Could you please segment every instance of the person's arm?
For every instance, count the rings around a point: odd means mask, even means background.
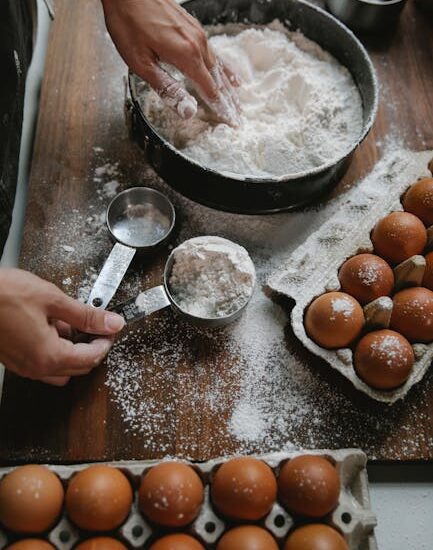
[[[233,86],[239,85],[235,75],[216,57],[209,44],[205,32],[197,20],[190,15],[173,0],[102,0],[107,28],[121,56],[132,71],[149,83],[168,105],[176,110],[182,118],[191,118],[196,113],[196,101],[183,86],[161,67],[160,62],[165,62],[174,66],[190,79],[199,95],[218,117],[225,122],[234,125],[238,124],[239,106]]]
[[[102,361],[111,347],[113,336],[122,329],[125,323],[121,316],[85,305],[65,295],[60,289],[32,274],[18,269],[0,269],[0,361],[8,369],[22,376],[60,386],[66,384],[72,376],[87,374]],[[89,343],[73,343],[70,339],[72,329],[99,336]]]

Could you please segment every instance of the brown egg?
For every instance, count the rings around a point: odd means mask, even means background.
[[[74,550],[127,550],[127,546],[122,543],[116,539],[109,537],[96,537],[94,538],[88,539],[76,546]]]
[[[0,522],[5,526],[13,531],[23,533],[42,533],[51,527],[59,517],[63,503],[64,495],[63,487],[58,477],[46,467],[37,465],[26,465],[15,469],[0,480]]]
[[[393,212],[378,222],[373,230],[371,238],[376,252],[379,256],[392,263],[397,264],[405,260],[414,255],[421,254],[425,247],[427,242],[427,235],[425,227],[419,218],[407,212]]]
[[[389,296],[393,290],[394,282],[394,276],[393,271],[389,265],[381,258],[372,254],[359,254],[347,260],[342,266],[339,272],[339,278],[342,290],[352,296],[362,304],[366,304],[382,296]]]
[[[424,287],[430,290],[433,290],[433,252],[429,252],[425,257],[426,262],[426,266],[423,278],[422,285]]]
[[[389,330],[384,329],[367,334],[361,339],[356,348],[354,358],[354,363],[355,369],[359,377],[370,386],[379,389],[386,390],[393,389],[403,384],[409,376],[413,366],[414,360],[414,355],[412,347],[408,341],[399,333]]]
[[[129,514],[132,503],[133,495],[130,483],[125,475],[116,468],[101,464],[91,466],[74,475],[69,483],[66,494],[66,510],[71,520],[80,528],[91,531],[109,531],[117,528],[124,522]]]
[[[359,336],[364,324],[364,316],[362,308],[358,302],[352,297],[345,293],[339,292],[330,292],[320,296],[313,301],[308,308],[305,318],[305,325],[306,331],[310,338],[322,347],[331,349],[347,347]]]
[[[161,525],[175,527],[184,526],[192,522],[199,513],[204,497],[203,485],[200,478],[193,468],[185,464],[177,462],[165,462],[151,468],[143,477],[139,491],[139,503],[142,513],[152,521]]]
[[[212,481],[212,500],[217,510],[225,516],[236,519],[257,520],[265,516],[270,510],[276,500],[277,492],[277,482],[272,470],[265,462],[252,457],[240,457],[228,461],[219,467]]]
[[[278,482],[279,495],[282,502],[289,512],[302,516],[313,517],[323,517],[336,508],[339,500],[340,490],[340,479],[337,470],[327,459],[320,456],[308,455],[302,455],[292,459],[285,463],[281,470]]]
[[[17,542],[7,547],[7,550],[55,550],[55,547],[46,541],[39,539],[26,539]]]
[[[219,540],[217,546],[217,550],[278,550],[278,546],[272,535],[266,530],[260,527],[256,526],[245,525],[245,526],[236,527],[226,532]]]
[[[330,526],[323,524],[309,524],[295,529],[289,536],[285,543],[284,550],[349,550],[349,547],[341,534]]]
[[[402,202],[403,206],[406,211],[415,215],[427,226],[433,225],[433,178],[423,178],[411,186],[405,195]]]
[[[204,546],[194,538],[192,536],[184,534],[172,534],[163,537],[154,542],[151,546],[149,550],[205,550]]]
[[[390,326],[394,330],[402,334],[411,342],[420,342],[427,343],[433,341],[433,292],[427,289],[419,287],[405,289],[399,292],[393,297],[393,309]]]

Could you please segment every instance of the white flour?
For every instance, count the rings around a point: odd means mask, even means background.
[[[255,281],[255,269],[246,249],[226,239],[214,236],[204,236],[187,240],[174,250],[174,262],[169,283],[173,297],[182,310],[201,318],[210,318],[223,317],[236,312],[247,302],[253,292]]]
[[[50,218],[42,237],[39,216],[30,218],[22,261],[33,272],[50,275],[68,294],[85,299],[112,245],[104,222],[107,200],[100,200],[95,191],[114,178],[120,182],[119,191],[131,186],[131,182],[158,188],[172,199],[180,216],[180,231],[173,244],[198,235],[219,234],[247,247],[256,266],[258,284],[248,307],[239,322],[222,329],[207,331],[188,325],[167,309],[127,328],[110,353],[106,368],[106,388],[98,387],[98,400],[105,400],[105,390],[118,409],[111,408],[106,431],[108,437],[124,425],[122,457],[178,455],[204,461],[223,451],[227,454],[261,452],[294,446],[310,448],[362,447],[372,459],[399,459],[403,450],[406,457],[426,456],[433,448],[428,411],[433,385],[433,370],[412,390],[404,401],[390,407],[362,399],[361,395],[354,397],[340,375],[324,364],[317,364],[287,329],[287,313],[261,291],[260,287],[289,254],[357,191],[344,192],[344,184],[339,187],[342,196],[312,209],[268,216],[242,216],[216,211],[194,203],[174,192],[147,167],[140,152],[130,145],[124,133],[123,118],[124,96],[120,78],[109,77],[100,107],[103,111],[104,126],[97,142],[89,135],[88,148],[94,151],[90,169],[99,169],[87,179],[90,200],[76,208],[63,208]],[[428,128],[418,127],[418,139],[413,136],[409,101],[405,94],[397,95],[385,86],[391,74],[386,67],[388,56],[379,54],[374,57],[380,73],[386,76],[381,91],[383,124],[398,120],[398,130],[407,147],[422,149],[429,138]],[[116,296],[116,302],[125,300],[161,282],[166,252],[131,267]],[[390,186],[397,175],[392,170],[394,155],[386,155],[369,180],[373,191],[375,178],[391,172]],[[363,157],[363,173],[367,172],[374,156],[374,135],[371,136]],[[130,154],[118,165],[111,163],[123,146],[130,148]],[[391,142],[388,150],[403,158],[411,156],[399,150],[402,144]],[[83,394],[83,409],[90,410],[95,403],[90,396]],[[58,159],[66,172],[70,173],[70,160],[66,151],[63,159]],[[83,186],[82,174],[71,174],[71,185]],[[46,196],[34,197],[42,212],[46,207]],[[73,245],[75,252],[66,254],[60,244]],[[111,62],[113,66],[121,63],[113,48]],[[104,34],[108,53],[112,47],[110,37]],[[386,140],[375,144],[382,153]],[[421,429],[413,430],[414,418]]]
[[[299,173],[328,163],[346,154],[361,135],[363,116],[360,94],[348,70],[337,62],[332,56],[298,32],[288,32],[279,22],[274,22],[271,28],[249,28],[233,36],[222,34],[211,37],[210,42],[218,54],[240,77],[239,97],[242,109],[240,127],[235,128],[213,122],[203,108],[199,108],[197,117],[184,121],[165,105],[153,91],[141,105],[146,115],[165,138],[189,157],[206,166],[222,172],[268,177]],[[233,25],[227,28],[232,32]]]
[[[362,447],[371,457],[386,458],[399,458],[403,446],[407,456],[418,456],[423,448],[433,443],[423,430],[414,431],[411,418],[416,417],[420,424],[428,424],[428,415],[420,410],[420,401],[428,400],[432,385],[433,371],[429,381],[416,386],[403,402],[390,407],[351,398],[339,375],[335,377],[327,365],[311,365],[311,357],[297,340],[287,333],[287,312],[267,297],[260,287],[291,252],[352,196],[361,203],[366,185],[373,192],[376,179],[388,174],[392,184],[397,175],[393,169],[395,158],[411,158],[411,154],[401,151],[398,142],[391,142],[385,157],[365,182],[349,192],[316,208],[268,216],[243,216],[215,211],[194,203],[174,192],[143,164],[139,154],[132,166],[142,183],[157,188],[169,196],[183,218],[174,244],[198,235],[218,234],[241,244],[249,251],[256,267],[258,284],[248,307],[239,321],[225,328],[207,331],[188,324],[167,309],[129,327],[110,352],[107,363],[106,386],[123,419],[127,442],[136,435],[143,441],[143,448],[157,457],[174,453],[174,438],[178,455],[206,459],[215,455],[215,448],[229,453],[264,452],[293,446],[311,448]],[[104,221],[104,204],[95,197],[87,212],[65,210],[50,230],[52,241],[51,255],[29,256],[26,263],[36,271],[49,265],[58,281],[64,280],[64,290],[71,295],[86,298],[111,245]],[[150,265],[145,261],[130,269],[117,294],[116,301],[122,301],[158,284]],[[65,234],[76,248],[75,253],[65,254],[58,245],[65,242]],[[119,177],[123,189],[130,185],[127,166]],[[166,254],[158,261],[161,277]],[[113,177],[106,173],[104,181]],[[190,417],[201,420],[191,423]],[[88,266],[83,273],[83,263]]]

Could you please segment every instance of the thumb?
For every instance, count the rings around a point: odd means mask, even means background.
[[[118,333],[125,325],[125,321],[123,317],[115,313],[95,308],[84,304],[61,293],[61,297],[56,299],[49,307],[48,314],[53,318],[57,320],[63,321],[82,332],[99,335],[112,335]]]

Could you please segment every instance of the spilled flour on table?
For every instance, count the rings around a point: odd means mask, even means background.
[[[213,122],[211,114],[201,106],[195,118],[185,121],[174,112],[152,91],[140,92],[143,110],[147,117],[164,137],[187,156],[206,166],[223,172],[267,177],[298,173],[333,162],[347,153],[360,137],[363,124],[362,101],[358,90],[348,70],[315,43],[309,40],[299,32],[290,32],[276,20],[267,28],[246,28],[241,25],[232,25],[210,28],[210,34],[219,33],[210,38],[211,45],[218,54],[239,76],[241,83],[237,90],[241,107],[240,124],[238,128]],[[176,75],[180,80],[184,80],[181,75]]]
[[[194,203],[174,192],[149,169],[142,167],[142,157],[137,154],[136,165],[126,167],[134,173],[136,183],[155,187],[168,195],[174,203],[179,215],[179,230],[172,247],[191,237],[206,234],[220,235],[239,243],[247,249],[255,263],[258,281],[252,300],[241,319],[229,327],[208,331],[189,325],[167,310],[152,316],[126,329],[111,351],[105,366],[108,397],[114,404],[106,430],[111,430],[110,422],[123,421],[125,448],[118,451],[132,456],[129,446],[136,436],[140,443],[140,454],[193,456],[197,459],[207,459],[221,452],[263,452],[290,447],[363,447],[370,457],[383,457],[385,446],[388,459],[397,458],[403,449],[407,456],[414,456],[433,445],[425,429],[413,430],[413,417],[420,426],[428,425],[430,419],[418,408],[432,390],[433,378],[430,374],[412,390],[405,400],[391,407],[353,396],[350,385],[327,365],[312,365],[311,357],[288,330],[287,303],[283,308],[265,295],[262,286],[293,250],[338,209],[349,197],[362,192],[362,186],[324,204],[300,212],[261,216],[242,216],[215,211]],[[66,209],[53,220],[48,232],[49,244],[41,254],[25,258],[27,268],[44,273],[49,265],[54,278],[69,295],[85,300],[112,245],[104,221],[106,201],[99,201],[96,192],[85,210]],[[163,251],[161,255],[132,265],[114,300],[120,302],[162,281],[163,267],[168,251]],[[391,142],[374,174],[387,174],[395,156],[404,160],[411,155],[399,149],[398,144]],[[131,176],[119,168],[120,191],[130,185]],[[99,187],[113,178],[105,173],[101,182],[88,181],[88,185]],[[60,243],[75,247],[75,252],[66,253],[59,247]],[[98,165],[104,165],[104,158],[97,158]],[[34,231],[35,244],[34,251],[39,237]]]
[[[199,454],[203,438],[211,448],[212,441],[238,452],[268,451],[284,447],[361,446],[373,457],[383,439],[392,439],[394,429],[402,430],[407,439],[407,453],[424,445],[424,436],[405,432],[405,425],[400,418],[402,414],[415,414],[417,400],[421,399],[426,386],[414,389],[408,399],[392,408],[371,402],[358,404],[349,398],[341,387],[341,377],[333,375],[329,367],[308,367],[309,356],[298,342],[287,334],[287,314],[281,307],[267,297],[261,288],[292,250],[327,219],[351,196],[363,192],[356,188],[319,208],[296,213],[270,216],[240,216],[212,211],[176,195],[158,180],[158,186],[170,194],[183,214],[183,223],[177,242],[201,233],[218,234],[242,244],[249,252],[256,266],[258,285],[251,302],[240,320],[227,328],[208,331],[186,324],[168,310],[151,318],[131,329],[114,347],[109,356],[106,384],[125,421],[125,430],[143,434],[148,448],[162,456],[173,448],[172,433],[177,432],[176,444],[187,454]],[[374,171],[378,175],[387,174],[396,157],[404,159],[408,152],[389,152]],[[182,427],[190,416],[199,417],[205,414],[207,421],[202,428],[200,422],[194,422],[189,433],[182,433]],[[132,289],[141,280],[135,274]],[[212,433],[207,432],[206,425],[212,425]],[[395,445],[398,454],[400,441]],[[423,415],[417,412],[421,422]]]

